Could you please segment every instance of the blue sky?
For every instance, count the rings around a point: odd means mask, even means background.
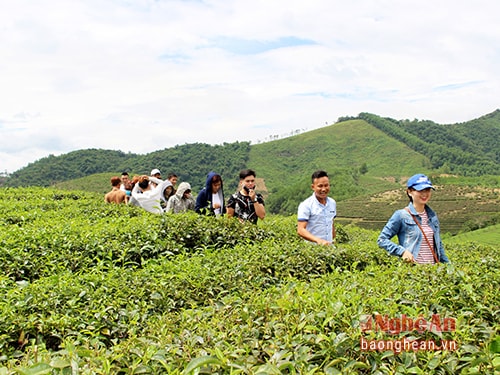
[[[355,116],[362,111],[399,119],[421,119],[444,123],[465,122],[500,108],[498,97],[500,85],[500,31],[496,17],[500,12],[500,2],[489,0],[458,2],[449,0],[419,1],[375,0],[248,1],[236,0],[179,1],[171,0],[15,0],[4,4],[0,13],[0,94],[0,172],[12,172],[50,154],[57,155],[80,149],[95,148],[119,150],[143,154],[181,144],[199,142],[214,144],[237,141],[263,142],[275,136],[293,133],[296,129],[311,130],[333,123],[341,116]]]

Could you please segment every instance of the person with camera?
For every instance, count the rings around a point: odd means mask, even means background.
[[[261,194],[255,191],[255,179],[256,175],[254,170],[249,169],[245,169],[239,172],[239,188],[240,190],[230,196],[227,203],[227,217],[236,217],[243,223],[248,221],[256,225],[258,219],[264,220],[266,214],[264,200]]]

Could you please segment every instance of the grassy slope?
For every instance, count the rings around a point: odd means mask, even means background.
[[[98,193],[104,194],[111,190],[110,178],[113,176],[117,176],[120,177],[120,173],[98,173],[100,174],[95,174],[85,177],[67,181],[61,182],[53,185],[58,189],[71,190],[81,190]]]
[[[457,244],[455,243],[473,242],[497,247],[500,242],[500,225],[491,226],[473,231],[459,234],[459,235],[446,239],[446,242]]]
[[[357,169],[366,163],[368,172],[363,180],[369,191],[380,191],[390,186],[395,186],[389,180],[381,181],[378,176],[392,176],[398,179],[403,176],[411,175],[415,170],[422,171],[428,161],[425,157],[385,134],[362,120],[353,120],[336,124],[285,139],[252,146],[250,151],[249,166],[255,168],[259,177],[264,178],[268,189],[286,184],[300,176],[310,176],[314,170],[319,169],[330,171],[340,168]],[[398,155],[398,160],[394,161],[394,155]]]

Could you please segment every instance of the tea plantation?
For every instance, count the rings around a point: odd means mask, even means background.
[[[0,374],[409,374],[494,374],[500,372],[500,257],[499,248],[471,243],[445,243],[451,265],[412,266],[388,255],[376,245],[377,232],[346,225],[338,227],[338,240],[335,246],[323,247],[307,244],[296,236],[295,217],[270,216],[256,226],[240,224],[237,220],[185,214],[157,216],[134,207],[103,204],[102,195],[37,188],[0,189]],[[418,327],[396,325],[402,318],[429,323]],[[400,342],[435,345],[431,347],[395,347]],[[386,346],[366,347],[366,343],[380,343]],[[451,326],[439,326],[440,321],[454,322]],[[391,323],[385,326],[375,324],[382,321]],[[367,328],[370,318],[375,323]]]

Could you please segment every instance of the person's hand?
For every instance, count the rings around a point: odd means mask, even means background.
[[[214,203],[213,206],[214,209],[217,209],[221,207],[222,206],[218,203]]]
[[[412,263],[416,261],[415,260],[412,254],[407,250],[406,249],[402,255],[403,260],[407,261]]]
[[[328,241],[323,239],[320,239],[316,242],[320,245],[322,245],[327,246],[332,244],[332,243]]]
[[[251,200],[254,202],[256,201],[256,193],[254,189],[250,189],[248,194]]]

